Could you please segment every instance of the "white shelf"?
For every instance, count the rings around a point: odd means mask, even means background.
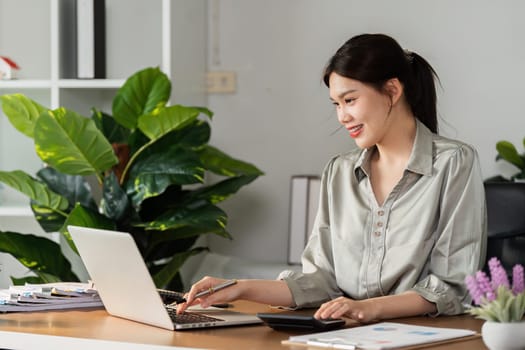
[[[61,88],[91,88],[95,89],[102,88],[100,89],[109,88],[119,88],[125,83],[125,79],[74,79],[62,79],[55,82],[48,80],[10,80],[0,81],[0,89],[50,89],[56,84],[56,87]]]
[[[47,89],[51,88],[52,84],[51,80],[0,80],[0,89],[24,89],[43,88],[47,88]]]
[[[93,79],[89,80],[77,79],[63,79],[58,81],[58,88],[91,88],[95,89],[102,88],[117,88],[121,87],[124,83],[126,79]]]

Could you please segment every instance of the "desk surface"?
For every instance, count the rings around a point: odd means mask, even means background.
[[[304,350],[304,347],[294,347],[281,345],[281,341],[296,333],[292,332],[276,331],[263,325],[207,329],[184,331],[170,331],[111,316],[103,309],[86,310],[0,314],[0,331],[6,331],[105,340],[149,344],[218,349],[259,349],[270,350],[275,349]],[[474,319],[469,315],[449,317],[445,316],[436,318],[420,317],[397,319],[391,321],[429,326],[435,326],[470,329],[479,332],[482,324],[482,320]],[[425,349],[470,350],[486,349],[480,337],[473,339],[439,345],[425,347]],[[234,310],[251,313],[262,312],[273,312],[270,308],[264,305],[247,302],[236,302]]]

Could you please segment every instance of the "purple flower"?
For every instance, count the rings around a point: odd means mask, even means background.
[[[516,264],[513,268],[513,275],[512,279],[513,283],[512,290],[513,294],[516,295],[525,291],[524,270],[523,266],[519,264]]]
[[[496,257],[492,257],[488,262],[492,283],[492,289],[496,291],[499,286],[504,286],[508,289],[510,286],[508,278],[505,269],[501,265],[500,261]]]
[[[482,299],[484,295],[483,291],[479,288],[478,282],[476,280],[474,276],[469,275],[465,278],[465,282],[471,296],[473,300],[476,305],[480,305],[482,301]]]
[[[475,276],[477,283],[477,284],[483,295],[489,302],[495,299],[496,297],[495,289],[491,286],[491,282],[486,273],[482,271],[478,271]]]

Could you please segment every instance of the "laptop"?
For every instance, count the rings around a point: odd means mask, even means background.
[[[89,275],[94,284],[107,311],[111,315],[171,330],[178,330],[226,326],[259,324],[263,322],[256,316],[212,307],[206,309],[193,307],[182,315],[176,315],[176,310],[174,306],[164,304],[139,251],[132,237],[129,233],[68,225],[68,230],[71,235]]]

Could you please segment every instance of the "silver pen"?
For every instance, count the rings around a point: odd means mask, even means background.
[[[221,290],[237,283],[237,280],[233,279],[231,279],[217,285],[209,288],[200,292],[195,295],[195,298],[199,298],[205,296],[206,296],[215,292]]]

